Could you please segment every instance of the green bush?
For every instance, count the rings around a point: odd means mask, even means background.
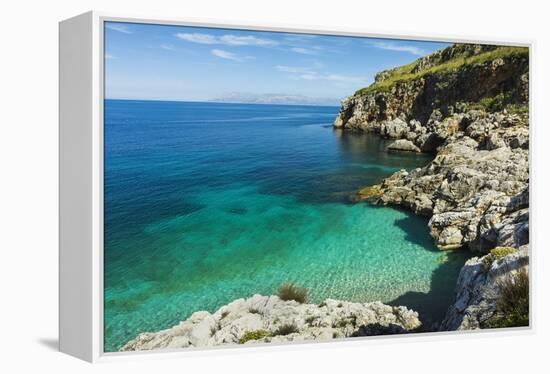
[[[308,292],[306,288],[300,287],[295,285],[291,283],[284,283],[279,287],[277,295],[279,296],[279,298],[285,301],[294,300],[300,303],[306,303],[308,300]]]
[[[496,247],[491,250],[489,254],[484,257],[482,261],[483,271],[488,272],[493,262],[496,260],[504,257],[515,252],[516,250],[515,248],[511,247]]]
[[[284,336],[297,332],[298,332],[298,330],[297,326],[293,323],[288,323],[282,325],[273,332],[273,336],[281,335]]]
[[[513,275],[505,278],[498,285],[500,296],[496,306],[496,312],[495,316],[488,320],[483,327],[492,328],[529,326],[529,278],[527,268],[522,268]]]
[[[495,247],[490,251],[491,257],[492,255],[494,259],[499,259],[504,257],[517,251],[514,247]]]
[[[246,332],[239,340],[239,344],[243,344],[251,340],[259,340],[269,336],[269,332],[265,330],[257,330]]]

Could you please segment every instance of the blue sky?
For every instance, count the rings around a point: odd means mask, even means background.
[[[358,89],[369,85],[377,72],[410,62],[421,56],[445,47],[447,43],[285,33],[209,28],[106,22],[105,27],[105,98],[206,101],[234,97],[252,98],[258,96],[275,94],[309,98],[313,102],[337,102]]]

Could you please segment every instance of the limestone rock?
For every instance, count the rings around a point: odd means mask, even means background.
[[[326,340],[334,338],[404,333],[412,331],[421,326],[417,313],[402,306],[389,306],[379,302],[367,303],[357,303],[328,299],[318,305],[312,304],[300,304],[295,301],[283,301],[277,296],[267,296],[255,295],[247,299],[239,299],[222,307],[213,314],[203,311],[194,313],[190,318],[171,328],[154,333],[142,333],[124,345],[120,350],[125,351],[195,347],[206,347],[230,344],[251,344],[261,342],[278,342],[316,340]],[[246,333],[262,331],[258,340],[242,340]]]
[[[436,156],[429,164],[410,173],[400,171],[385,179],[377,187],[377,203],[399,205],[418,213],[431,217],[429,223],[430,232],[436,243],[441,249],[451,249],[466,246],[475,251],[483,253],[496,246],[519,246],[528,243],[528,195],[529,173],[528,150],[523,148],[517,136],[528,130],[526,120],[503,112],[487,113],[480,111],[470,111],[461,116],[454,115],[452,121],[443,120],[438,123],[456,124],[458,131],[448,136],[439,147]],[[410,147],[409,140],[402,139],[394,142],[400,145],[395,148]]]
[[[393,142],[389,145],[387,149],[391,151],[396,151],[415,152],[421,152],[420,148],[417,147],[412,141],[404,139],[400,139]]]
[[[515,252],[498,259],[487,262],[488,255],[472,258],[466,262],[459,275],[456,288],[457,294],[455,302],[451,305],[441,326],[440,330],[456,330],[477,329],[481,328],[483,323],[489,319],[495,314],[497,301],[500,295],[498,284],[503,278],[512,276],[515,272],[524,267],[528,267],[528,245],[521,247]]]
[[[409,127],[406,122],[399,118],[395,118],[395,119],[384,122],[380,125],[380,129],[379,132],[382,136],[390,138],[398,139],[404,137],[409,131]]]

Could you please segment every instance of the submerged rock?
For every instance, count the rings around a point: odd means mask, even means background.
[[[238,299],[222,307],[213,314],[205,311],[197,312],[186,320],[171,328],[157,332],[148,332],[140,334],[134,339],[125,344],[119,351],[129,351],[194,347],[206,347],[230,344],[247,344],[265,342],[280,342],[314,340],[326,340],[336,338],[405,333],[418,329],[421,325],[417,313],[402,306],[389,306],[379,302],[367,303],[357,303],[328,299],[318,305],[312,304],[301,304],[294,301],[283,301],[277,296],[267,296],[255,295],[247,299]]]

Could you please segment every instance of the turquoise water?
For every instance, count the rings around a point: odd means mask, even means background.
[[[426,155],[386,154],[384,141],[372,135],[337,132],[330,127],[338,108],[324,107],[126,101],[106,100],[105,113],[105,351],[113,351],[140,332],[169,328],[199,309],[213,311],[232,300],[254,294],[273,294],[282,282],[291,281],[308,288],[312,303],[329,297],[363,302],[376,300],[413,307],[421,313],[426,326],[440,319],[452,299],[457,274],[466,257],[462,252],[440,252],[432,245],[425,219],[397,209],[349,203],[349,193],[362,186],[378,182],[385,176],[401,168],[413,168],[429,162]]]

